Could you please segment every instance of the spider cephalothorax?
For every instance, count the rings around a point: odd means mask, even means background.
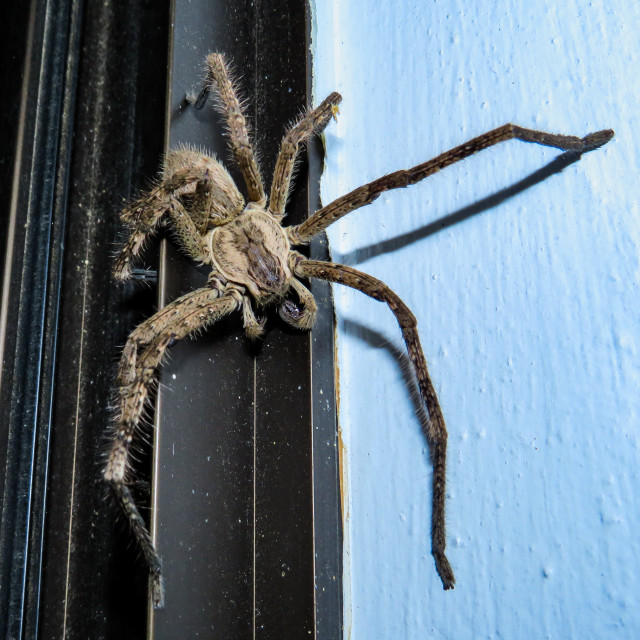
[[[292,276],[289,267],[290,244],[285,232],[278,222],[262,208],[257,206],[253,208],[249,207],[232,222],[213,231],[210,240],[210,250],[212,263],[215,269],[229,281],[245,286],[256,301],[260,304],[266,304],[277,298],[282,298],[289,290]]]
[[[158,184],[122,212],[121,219],[130,229],[129,237],[116,259],[114,274],[119,281],[130,277],[132,260],[140,253],[144,240],[162,224],[171,230],[177,243],[190,258],[211,268],[207,286],[180,297],[137,327],[130,335],[121,357],[118,375],[118,413],[104,477],[113,486],[143,552],[151,574],[153,605],[162,607],[163,595],[160,560],[126,483],[131,441],[140,425],[155,373],[169,345],[198,331],[234,311],[241,311],[247,336],[255,339],[263,333],[263,322],[256,317],[254,306],[276,305],[283,320],[300,329],[310,329],[315,321],[316,305],[312,295],[298,278],[317,278],[349,286],[387,304],[398,320],[429,419],[426,433],[431,448],[434,468],[432,486],[432,552],[444,589],[454,588],[455,578],[445,554],[445,493],[447,430],[437,396],[429,376],[413,314],[400,298],[380,280],[347,266],[306,259],[293,248],[306,243],[344,215],[374,201],[383,191],[409,186],[462,159],[502,141],[515,139],[582,153],[593,150],[609,141],[614,133],[608,129],[581,138],[544,133],[507,124],[482,135],[431,160],[407,170],[396,171],[360,187],[325,206],[299,226],[281,226],[295,162],[302,143],[323,130],[336,113],[341,97],[335,92],[288,130],[280,146],[268,201],[241,108],[223,55],[211,53],[207,59],[208,78],[202,96],[213,90],[227,126],[230,145],[245,182],[249,201],[247,205],[223,164],[196,149],[180,148],[168,152]]]

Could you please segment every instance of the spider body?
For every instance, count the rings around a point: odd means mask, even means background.
[[[264,209],[248,207],[240,216],[226,225],[215,229],[211,234],[210,243],[212,264],[228,281],[246,287],[257,303],[263,305],[285,296],[289,289],[292,277],[288,264],[290,244],[284,231],[277,220],[267,213]]]
[[[294,165],[302,143],[322,131],[336,114],[341,95],[333,93],[286,132],[277,159],[268,200],[250,140],[248,127],[223,55],[211,54],[207,57],[208,77],[202,97],[213,90],[225,122],[230,145],[248,190],[247,204],[224,165],[193,147],[169,150],[158,183],[121,213],[121,219],[129,228],[129,236],[114,264],[114,276],[119,280],[130,278],[132,261],[138,256],[148,235],[162,226],[170,230],[181,249],[195,261],[211,267],[207,286],[181,296],[137,327],[129,336],[120,361],[118,376],[118,411],[109,455],[103,475],[113,488],[130,523],[150,571],[153,605],[162,607],[163,595],[160,558],[129,491],[127,474],[131,443],[141,424],[142,416],[157,370],[168,347],[233,312],[240,310],[247,335],[252,339],[262,335],[264,322],[256,316],[256,310],[274,304],[285,322],[302,330],[313,327],[317,303],[299,278],[317,278],[349,286],[387,304],[399,323],[429,420],[426,431],[433,458],[431,545],[436,567],[445,590],[454,587],[455,577],[445,554],[445,502],[447,429],[420,343],[416,319],[404,302],[380,280],[347,266],[306,259],[295,250],[343,216],[374,201],[383,191],[409,186],[466,157],[507,139],[518,139],[584,154],[604,144],[614,135],[609,129],[580,138],[535,131],[509,124],[495,129],[418,166],[389,174],[355,189],[320,209],[301,225],[282,227]]]

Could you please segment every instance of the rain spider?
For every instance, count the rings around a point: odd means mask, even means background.
[[[179,246],[192,259],[211,268],[207,286],[181,296],[137,327],[128,338],[117,371],[118,411],[104,478],[114,488],[150,570],[154,606],[162,607],[163,595],[160,560],[145,524],[133,500],[127,481],[131,442],[138,429],[157,369],[169,345],[201,330],[239,309],[247,335],[254,340],[262,335],[264,323],[256,314],[256,309],[275,304],[283,320],[302,331],[313,328],[317,303],[300,278],[317,278],[349,286],[387,304],[398,320],[429,419],[426,434],[431,448],[433,464],[431,542],[436,568],[445,589],[453,588],[456,579],[445,554],[445,495],[447,430],[420,343],[415,316],[397,294],[378,279],[347,266],[307,259],[295,250],[347,214],[374,201],[384,191],[412,185],[454,163],[505,140],[515,139],[585,154],[611,140],[614,131],[604,130],[581,138],[535,131],[507,123],[413,168],[388,174],[356,189],[325,206],[300,225],[282,227],[294,165],[302,144],[327,126],[341,101],[339,93],[332,93],[318,107],[306,113],[286,134],[281,143],[268,201],[246,122],[223,54],[210,54],[207,59],[208,78],[198,102],[203,103],[211,90],[226,124],[230,145],[247,187],[248,204],[221,163],[197,149],[185,147],[168,151],[157,185],[125,208],[120,215],[130,234],[115,262],[114,275],[121,282],[131,277],[132,261],[139,255],[145,239],[163,225],[171,229]]]

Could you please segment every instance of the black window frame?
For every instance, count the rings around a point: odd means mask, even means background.
[[[47,0],[10,13],[11,38],[6,43],[16,61],[6,85],[20,87],[15,99],[5,101],[2,117],[16,128],[2,143],[2,158],[12,161],[11,181],[6,170],[0,175],[7,186],[5,229],[0,444],[2,512],[0,543],[0,631],[10,638],[61,637],[121,638],[168,637],[171,621],[182,615],[198,625],[230,620],[224,593],[209,592],[210,607],[194,607],[169,595],[167,610],[147,620],[147,581],[142,563],[100,477],[112,381],[119,349],[130,330],[156,307],[156,288],[135,282],[120,288],[110,280],[110,264],[120,230],[116,215],[125,198],[144,188],[154,174],[172,123],[187,121],[178,94],[166,99],[177,73],[167,78],[168,58],[179,69],[185,49],[213,27],[215,38],[205,47],[227,52],[240,74],[262,153],[266,184],[283,127],[311,101],[310,7],[297,2],[182,2],[85,3],[80,0]],[[166,374],[179,369],[215,381],[215,370],[194,367],[194,353],[209,353],[231,378],[239,376],[227,353],[253,371],[252,431],[239,436],[237,414],[216,415],[215,430],[243,440],[242,457],[253,447],[251,517],[253,556],[249,627],[241,608],[223,637],[295,637],[310,630],[317,639],[342,637],[342,541],[333,354],[334,325],[329,285],[312,282],[312,290],[320,304],[319,322],[310,335],[292,332],[273,319],[263,347],[237,349],[238,319],[201,340],[174,347]],[[165,241],[148,251],[145,262],[160,273],[160,295],[164,300],[201,281],[203,272],[185,263]],[[292,196],[292,216],[302,218],[317,205],[322,145],[310,144]],[[166,438],[174,401],[186,426],[204,410],[197,403],[197,384],[184,391],[159,394],[160,443]],[[158,470],[160,486],[177,473],[187,487],[189,471],[148,459],[141,462],[141,472]],[[167,512],[167,525],[179,541],[184,522]],[[328,257],[323,238],[308,249],[314,258]],[[188,61],[185,72],[196,87],[200,70]],[[214,543],[223,555],[234,553],[227,537]],[[203,130],[216,120],[211,111],[195,124]],[[141,501],[150,493],[144,482],[138,482]],[[171,543],[160,550],[167,559],[171,554]],[[303,409],[295,408],[301,393]]]

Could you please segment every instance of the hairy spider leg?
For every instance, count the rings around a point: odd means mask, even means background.
[[[138,352],[142,347],[146,347],[157,335],[168,327],[175,323],[177,315],[186,309],[193,309],[208,303],[217,296],[222,294],[224,286],[215,272],[211,273],[208,286],[188,293],[168,304],[138,326],[130,333],[120,359],[117,381],[120,386],[125,386],[131,384],[135,378],[135,370]]]
[[[246,334],[249,339],[254,340],[260,338],[264,333],[264,329],[266,322],[266,318],[257,318],[253,309],[251,297],[242,292],[242,303],[243,325]]]
[[[208,87],[212,87],[217,98],[216,107],[223,117],[225,122],[232,152],[246,184],[250,201],[264,207],[267,201],[261,176],[253,147],[250,139],[247,121],[237,94],[227,61],[223,55],[218,53],[212,53],[207,56],[207,65],[208,71],[206,83]]]
[[[148,530],[137,508],[126,483],[126,473],[129,461],[131,443],[141,421],[143,411],[158,367],[168,347],[177,341],[212,324],[237,309],[242,303],[242,294],[237,290],[231,290],[220,298],[220,290],[206,287],[181,297],[143,323],[132,335],[128,341],[121,360],[119,376],[121,382],[120,409],[115,428],[115,436],[103,474],[106,481],[112,485],[132,529],[135,538],[143,552],[150,574],[154,607],[159,608],[163,606],[163,592],[160,560]],[[138,354],[139,346],[143,346],[142,353]]]
[[[397,171],[379,178],[348,193],[322,208],[300,225],[287,228],[287,232],[293,245],[305,244],[330,225],[354,210],[371,203],[387,190],[405,187],[416,183],[452,164],[501,142],[514,139],[575,152],[581,154],[594,150],[607,143],[614,135],[613,130],[603,130],[588,135],[583,138],[553,134],[524,128],[511,124],[506,124],[471,140],[413,168]]]
[[[342,99],[339,93],[333,92],[316,108],[308,112],[295,124],[290,128],[283,138],[275,166],[270,194],[269,213],[280,219],[284,217],[286,204],[289,194],[290,185],[295,166],[295,162],[302,145],[315,134],[320,134],[337,112],[337,108]]]
[[[164,588],[162,578],[161,562],[154,545],[149,531],[138,509],[128,486],[123,482],[114,482],[110,484],[126,517],[137,543],[142,552],[150,574],[152,600],[155,608],[162,608],[164,604]]]
[[[190,334],[211,324],[239,307],[243,299],[234,291],[221,297],[218,290],[206,287],[182,296],[147,320],[135,330],[125,346],[119,367],[118,380],[121,385],[120,408],[115,427],[115,435],[104,473],[106,480],[123,481],[126,474],[129,450],[133,437],[139,425],[155,372],[168,346]]]
[[[125,281],[130,277],[133,260],[139,255],[147,238],[157,230],[158,225],[165,214],[171,210],[184,211],[182,204],[176,198],[194,192],[199,184],[209,181],[208,172],[200,167],[192,166],[187,166],[174,171],[170,177],[130,204],[120,214],[121,220],[131,227],[129,238],[119,252],[114,264],[113,271],[114,277],[120,281]],[[188,231],[181,232],[180,219],[177,228],[178,235],[189,235]]]
[[[210,252],[206,236],[200,233],[193,218],[187,211],[182,203],[175,198],[172,197],[167,212],[172,224],[173,237],[180,248],[190,257],[197,262],[202,264],[210,262]]]
[[[445,520],[446,466],[447,431],[444,419],[434,387],[429,375],[425,357],[420,343],[416,318],[406,304],[383,282],[367,274],[344,265],[305,259],[299,254],[295,254],[292,260],[294,273],[301,277],[311,277],[345,285],[358,290],[375,299],[386,303],[394,314],[402,331],[407,350],[417,378],[421,396],[429,417],[426,435],[430,445],[433,463],[432,498],[432,520],[431,531],[432,549],[437,571],[441,579],[445,590],[453,588],[455,584],[455,577],[445,553],[446,543]]]

